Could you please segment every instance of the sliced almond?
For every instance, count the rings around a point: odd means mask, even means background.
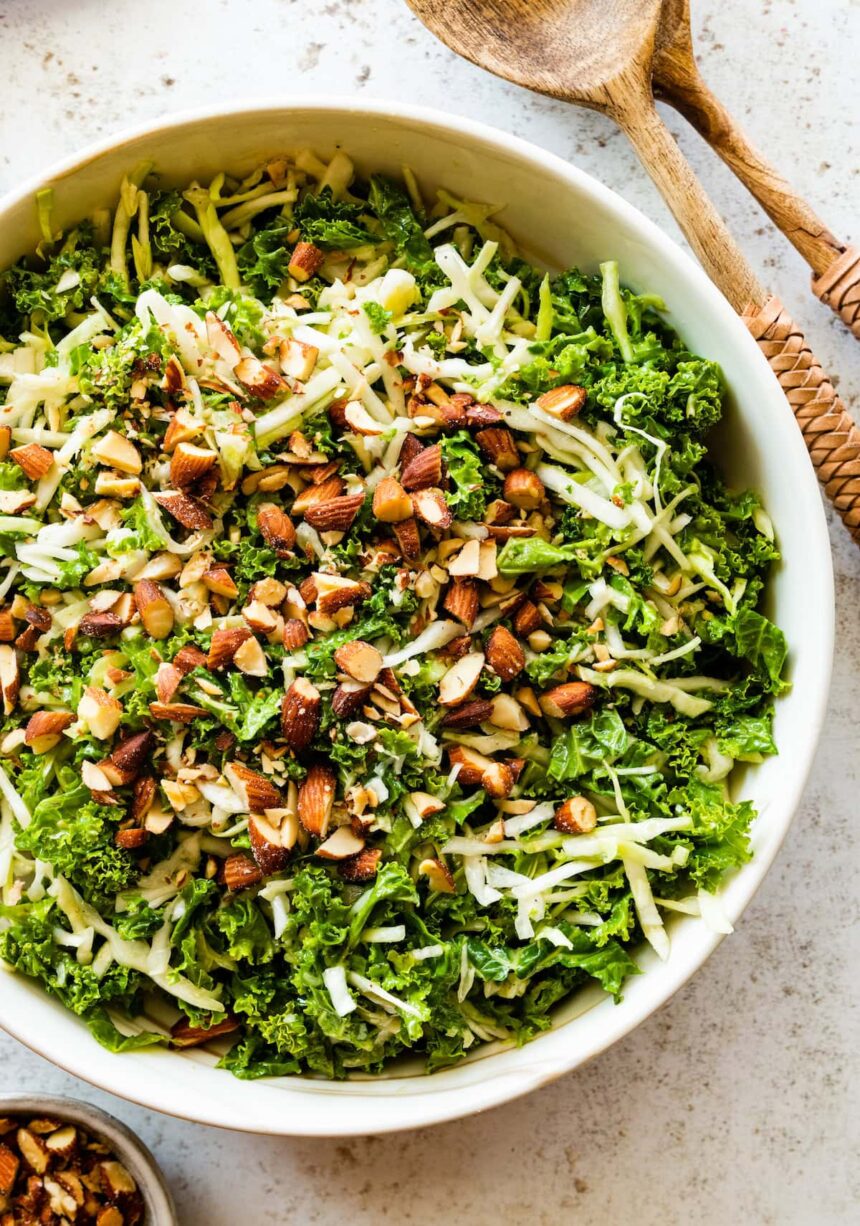
[[[439,702],[444,706],[454,706],[465,701],[476,687],[485,663],[485,655],[481,652],[469,652],[454,663],[443,676],[439,684]]]

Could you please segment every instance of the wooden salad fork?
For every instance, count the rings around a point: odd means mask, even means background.
[[[652,89],[652,61],[663,4],[656,0],[406,0],[419,19],[452,50],[498,76],[550,96],[601,111],[614,119],[625,131],[709,276],[748,326],[780,382],[798,421],[815,467],[827,493],[855,540],[860,544],[860,433],[781,301],[764,289],[656,109]]]
[[[856,337],[860,340],[860,249],[838,241],[811,207],[751,144],[742,129],[703,80],[693,53],[689,0],[663,0],[654,47],[652,84],[655,95],[677,109],[711,146],[746,187],[813,270],[812,291],[839,316]]]

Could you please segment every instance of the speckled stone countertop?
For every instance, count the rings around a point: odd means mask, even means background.
[[[832,698],[816,765],[785,847],[740,926],[685,989],[638,1030],[587,1067],[532,1096],[482,1116],[417,1133],[339,1141],[254,1138],[181,1123],[125,1104],[64,1075],[8,1038],[0,1036],[0,1088],[70,1092],[102,1104],[137,1130],[156,1152],[174,1188],[183,1226],[230,1226],[234,1223],[436,1223],[452,1216],[476,1226],[504,1223],[653,1224],[820,1226],[857,1221],[858,1177],[856,910],[857,820],[860,815],[860,553],[831,515],[838,625]],[[605,118],[536,97],[483,74],[433,41],[399,0],[111,0],[0,0],[0,191],[94,139],[169,111],[281,92],[348,93],[432,104],[504,127],[578,163],[675,234],[675,225],[620,132]],[[694,5],[694,34],[705,75],[738,117],[840,236],[860,240],[856,71],[860,16],[855,0],[701,0]],[[803,325],[849,406],[860,404],[860,346],[807,291],[807,267],[708,150],[672,114],[670,125],[757,269]]]

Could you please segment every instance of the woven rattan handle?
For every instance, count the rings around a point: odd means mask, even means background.
[[[829,498],[837,510],[855,541],[860,545],[860,432],[831,383],[809,348],[802,333],[777,297],[770,297],[762,307],[750,306],[742,313],[743,320],[761,348],[778,379],[793,410],[806,442],[814,466]]]

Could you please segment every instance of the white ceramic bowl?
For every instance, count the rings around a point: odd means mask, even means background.
[[[833,589],[828,539],[816,479],[794,418],[763,356],[736,315],[698,267],[650,221],[593,178],[536,147],[468,120],[395,104],[309,99],[173,117],[121,136],[66,161],[0,202],[0,268],[39,243],[33,196],[39,186],[55,186],[57,221],[65,226],[114,199],[123,174],[141,159],[151,159],[168,182],[210,177],[222,169],[241,174],[277,153],[312,147],[325,154],[342,145],[362,169],[396,172],[406,162],[427,190],[442,184],[467,197],[506,203],[503,221],[529,254],[557,268],[574,263],[593,271],[601,260],[617,258],[624,282],[662,294],[673,322],[691,348],[721,363],[733,404],[718,446],[731,483],[761,489],[779,535],[785,559],[770,584],[770,611],[789,637],[794,688],[778,705],[775,728],[781,756],[746,772],[738,787],[761,811],[752,833],[756,857],[725,886],[726,913],[736,921],[760,884],[787,831],[811,764],[825,709],[833,644]],[[430,1078],[410,1068],[393,1078],[335,1083],[296,1078],[238,1083],[205,1053],[143,1052],[118,1056],[102,1050],[79,1021],[25,978],[7,975],[0,982],[0,1024],[40,1054],[93,1083],[143,1105],[204,1123],[275,1134],[340,1135],[371,1133],[432,1124],[500,1104],[545,1083],[603,1051],[657,1009],[701,966],[720,940],[697,920],[681,917],[672,927],[672,956],[662,965],[646,950],[639,959],[646,973],[629,982],[621,1005],[585,992],[560,1011],[555,1028],[520,1049],[490,1051]]]

